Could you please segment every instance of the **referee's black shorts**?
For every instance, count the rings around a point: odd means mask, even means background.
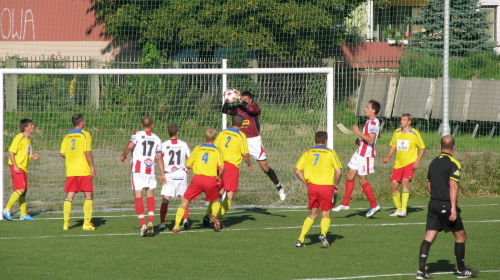
[[[457,213],[457,217],[455,221],[450,221],[449,218],[451,214],[451,202],[447,201],[430,200],[428,206],[428,213],[427,217],[426,230],[432,230],[450,232],[454,232],[464,230],[463,222],[460,215],[461,211],[457,205],[456,209]]]

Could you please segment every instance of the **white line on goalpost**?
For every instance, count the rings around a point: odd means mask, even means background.
[[[333,149],[334,132],[334,127],[333,123],[334,109],[333,78],[333,68],[234,68],[212,69],[43,69],[35,68],[31,69],[7,68],[1,68],[0,71],[0,131],[2,132],[0,136],[0,150],[3,154],[4,146],[4,75],[9,74],[16,74],[20,75],[24,74],[67,75],[190,75],[203,75],[208,74],[223,75],[223,81],[222,90],[227,88],[227,80],[225,75],[230,74],[327,74],[326,88],[327,100],[327,132],[329,136],[327,146]],[[3,174],[4,162],[2,159],[0,177],[0,212],[4,207],[3,197],[4,195],[4,178]],[[0,215],[0,220],[3,220],[3,215]]]

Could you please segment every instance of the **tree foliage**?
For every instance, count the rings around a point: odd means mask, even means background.
[[[104,24],[103,35],[112,38],[115,42],[135,40],[142,44],[151,42],[168,56],[172,56],[188,48],[195,49],[205,55],[212,54],[214,49],[218,47],[229,49],[243,48],[243,50],[282,57],[296,56],[307,57],[319,55],[336,44],[343,44],[350,35],[344,24],[345,19],[352,17],[351,12],[366,0],[234,0],[91,0],[94,4],[90,11],[94,11],[96,15],[96,24]],[[387,4],[388,0],[375,0],[381,5]]]
[[[479,9],[480,5],[478,0],[454,0],[450,2],[450,32],[449,47],[451,55],[466,56],[475,52],[492,51],[494,44],[493,42],[487,42],[489,38],[487,34],[489,23],[486,18],[486,12]],[[421,6],[423,10],[417,18],[408,18],[408,24],[419,25],[425,28],[425,32],[417,34],[410,41],[411,43],[405,48],[409,50],[434,55],[442,55],[444,43],[444,34],[443,30],[444,24],[444,0],[426,0],[430,4]]]

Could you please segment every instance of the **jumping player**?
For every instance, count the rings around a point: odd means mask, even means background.
[[[241,95],[241,104],[236,106],[229,106],[226,102],[222,108],[222,113],[231,115],[232,116],[238,114],[242,116],[244,120],[240,130],[246,135],[249,148],[249,153],[258,163],[262,170],[270,179],[275,185],[279,193],[280,200],[286,200],[286,194],[283,186],[280,182],[274,170],[268,166],[266,154],[262,142],[260,134],[260,125],[259,121],[261,113],[261,110],[257,103],[255,103],[253,94],[248,91],[244,91]]]
[[[174,123],[168,126],[168,131],[170,138],[162,143],[163,161],[165,169],[164,171],[166,179],[166,183],[162,187],[161,194],[163,198],[160,210],[160,219],[159,230],[165,230],[165,221],[170,200],[173,197],[179,196],[182,198],[187,188],[187,172],[188,170],[185,165],[186,160],[190,155],[191,152],[187,143],[179,139],[178,140],[179,130],[178,124]],[[188,215],[189,211],[187,206],[186,209],[181,227],[181,229],[187,230],[189,224],[188,219]]]
[[[132,151],[131,168],[131,181],[135,199],[135,209],[141,227],[140,236],[154,236],[154,231],[153,224],[155,207],[154,190],[157,185],[155,174],[155,161],[157,160],[161,171],[165,170],[163,160],[163,154],[161,148],[161,141],[159,137],[152,133],[153,121],[151,117],[144,117],[141,122],[141,126],[143,130],[135,132],[131,137],[121,156],[121,164],[125,164],[124,160],[127,158],[127,154]],[[148,216],[148,223],[146,227],[144,212],[143,191],[145,191],[147,204]],[[162,184],[166,182],[164,172],[161,172],[161,178]]]

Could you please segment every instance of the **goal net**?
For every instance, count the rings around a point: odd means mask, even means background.
[[[151,116],[154,121],[153,131],[164,141],[168,139],[167,125],[176,122],[180,128],[179,138],[187,142],[191,148],[204,142],[204,129],[215,128],[219,131],[230,124],[221,112],[222,94],[225,88],[237,88],[241,91],[248,90],[255,95],[255,101],[262,109],[260,130],[269,165],[273,168],[286,190],[287,200],[280,202],[277,190],[256,161],[252,159],[254,170],[251,174],[243,162],[240,172],[239,192],[235,199],[235,205],[302,205],[307,203],[306,187],[296,178],[294,171],[295,163],[303,152],[314,144],[314,133],[319,130],[328,130],[330,138],[328,145],[333,147],[333,79],[332,68],[268,68],[264,69],[0,69],[0,79],[3,107],[2,124],[4,132],[2,142],[4,152],[3,169],[3,204],[13,191],[8,164],[8,148],[13,138],[19,131],[19,121],[24,118],[32,119],[35,125],[35,131],[31,136],[34,152],[40,155],[40,160],[31,160],[29,169],[28,211],[61,211],[64,197],[65,169],[64,160],[58,153],[63,136],[72,129],[71,116],[77,113],[83,114],[86,120],[86,128],[92,135],[93,154],[97,175],[94,179],[94,204],[96,209],[133,208],[129,165],[121,165],[119,160],[122,152],[133,132],[141,129],[140,122],[143,116]],[[156,197],[159,204],[161,184],[157,184]],[[75,203],[83,203],[83,196],[76,196]],[[193,205],[203,205],[202,199],[198,199]]]

